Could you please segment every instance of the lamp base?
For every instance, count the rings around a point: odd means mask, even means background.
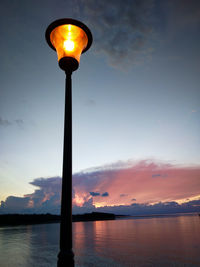
[[[59,67],[66,72],[70,71],[71,72],[72,72],[78,69],[79,65],[78,61],[75,58],[71,57],[64,57],[60,59],[59,62]]]
[[[72,250],[67,252],[65,251],[61,251],[59,252],[58,257],[57,267],[74,267],[74,254]]]

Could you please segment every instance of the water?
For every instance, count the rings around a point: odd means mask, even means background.
[[[200,216],[172,216],[174,217],[127,219],[111,221],[83,222],[73,223],[74,248],[76,267],[88,267],[92,266],[99,267],[120,267],[124,266],[143,267],[148,267],[152,266],[161,267],[173,267],[180,266],[188,267],[195,266],[200,266]],[[34,225],[10,227],[0,227],[0,267],[56,267],[59,239],[59,224],[42,224],[40,225]]]

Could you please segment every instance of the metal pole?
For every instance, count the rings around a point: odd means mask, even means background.
[[[58,259],[57,266],[60,267],[74,267],[74,254],[72,250],[72,94],[71,90],[72,84],[71,79],[72,71],[66,71],[65,97],[65,107],[64,130],[64,138],[63,161],[63,169],[62,184],[61,207],[61,212],[60,235],[60,251],[58,255]]]

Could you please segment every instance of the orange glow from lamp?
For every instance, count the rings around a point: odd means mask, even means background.
[[[92,35],[88,27],[81,22],[71,19],[62,19],[55,21],[49,25],[46,31],[46,38],[47,42],[51,48],[57,51],[58,61],[60,68],[66,71],[73,71],[78,69],[81,54],[88,50],[92,43]]]

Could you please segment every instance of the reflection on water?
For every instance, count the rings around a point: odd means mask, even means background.
[[[199,254],[200,248],[200,219],[196,216],[182,216],[180,217],[158,218],[128,220],[112,221],[105,221],[82,223],[82,222],[75,224],[75,248],[80,258],[78,258],[78,263],[83,266],[91,266],[93,258],[104,260],[109,263],[106,265],[92,265],[95,266],[176,266],[200,266],[200,258]],[[85,255],[87,254],[88,258]]]
[[[59,230],[59,224],[42,224],[40,225],[17,226],[15,227],[0,227],[0,267],[9,267],[13,266],[18,267],[31,267],[35,266],[41,267],[56,266],[56,255],[58,250],[58,246],[59,238],[58,240]]]
[[[194,266],[200,266],[200,218],[197,216],[178,216],[180,217],[149,218],[122,220],[111,221],[81,222],[73,223],[74,249],[76,266],[81,267],[93,266],[98,267],[104,267],[109,266],[113,267],[131,266],[140,267],[156,266],[160,267],[181,266],[187,267]],[[35,267],[50,267],[56,266],[59,238],[59,224],[47,224],[43,225],[22,226],[14,227],[0,227],[0,266],[5,267],[14,266]]]

